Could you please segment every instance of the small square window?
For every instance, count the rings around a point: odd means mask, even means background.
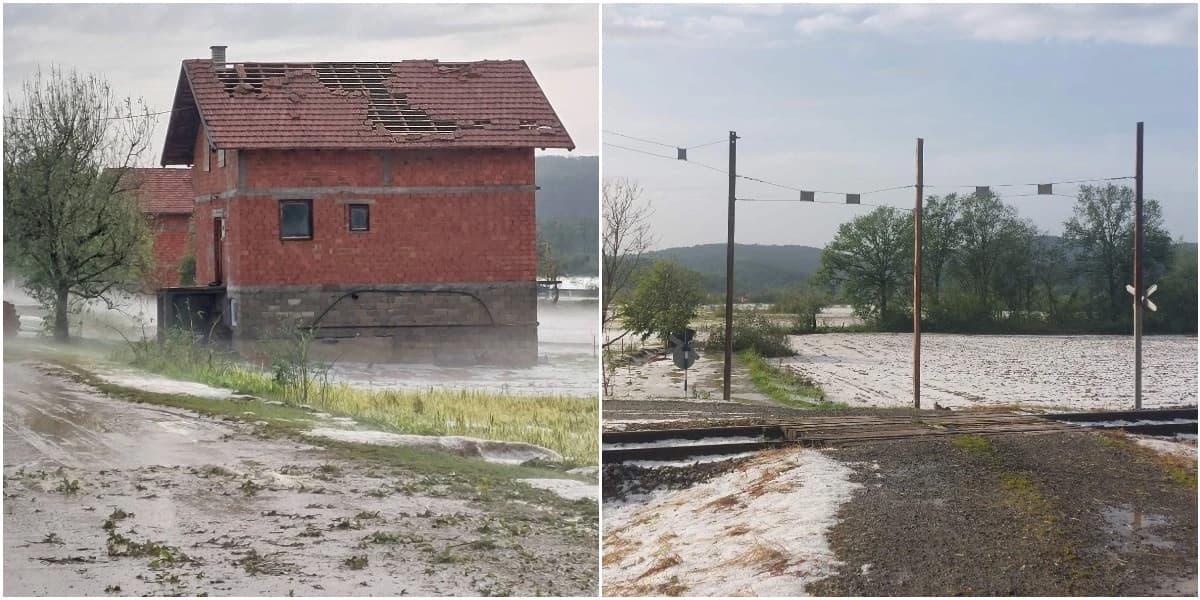
[[[280,200],[280,239],[312,239],[312,200]]]
[[[352,231],[369,231],[369,205],[365,204],[348,204],[349,222],[349,229]]]

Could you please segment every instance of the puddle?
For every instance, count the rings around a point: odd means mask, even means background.
[[[1177,543],[1164,539],[1153,531],[1168,524],[1169,520],[1162,515],[1146,514],[1136,509],[1132,509],[1127,506],[1115,506],[1102,509],[1101,514],[1104,519],[1109,530],[1114,532],[1122,549],[1135,545],[1142,545],[1154,548],[1167,549],[1174,548]]]
[[[457,436],[431,436],[404,434],[376,431],[350,430],[326,428],[314,428],[307,434],[340,441],[369,444],[408,446],[446,451],[468,457],[479,458],[489,462],[509,464],[520,464],[534,459],[562,463],[563,457],[555,451],[530,444],[489,440]]]
[[[595,483],[590,483],[569,479],[541,478],[543,479],[520,479],[519,481],[535,488],[548,490],[568,500],[590,499],[599,500],[599,485]]]
[[[664,447],[693,446],[705,446],[744,443],[756,443],[764,441],[764,436],[737,436],[709,437],[698,439],[669,439],[647,442],[614,443],[602,445],[604,450],[636,449]]]

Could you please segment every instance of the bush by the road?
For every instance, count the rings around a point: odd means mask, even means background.
[[[767,315],[758,311],[740,311],[734,313],[733,326],[733,352],[749,350],[763,357],[775,357],[792,356],[796,354],[787,341],[788,327],[774,321]],[[708,329],[704,350],[711,352],[723,352],[725,340],[723,324],[717,324]]]

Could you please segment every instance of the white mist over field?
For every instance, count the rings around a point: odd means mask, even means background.
[[[137,294],[115,293],[112,298],[112,307],[101,300],[91,300],[84,303],[77,312],[70,316],[71,337],[107,340],[116,340],[140,338],[144,332],[148,338],[156,335],[157,318],[156,297],[150,294]],[[52,327],[52,318],[31,295],[16,282],[5,282],[2,300],[14,303],[21,323],[20,337],[38,337],[46,327]]]
[[[427,364],[337,362],[329,373],[333,379],[367,387],[398,389],[414,389],[437,387],[484,390],[527,395],[560,394],[583,397],[598,395],[599,346],[597,301],[563,297],[558,303],[538,301],[539,361],[528,369],[486,365],[450,367]],[[91,339],[118,341],[156,335],[156,298],[150,294],[120,295],[112,308],[99,301],[88,302],[80,313],[71,317],[71,335]],[[3,299],[15,303],[21,322],[21,337],[42,336],[46,313],[34,298],[12,282],[5,284]]]
[[[538,320],[539,360],[535,366],[519,368],[484,365],[450,367],[426,364],[336,363],[330,372],[335,379],[362,386],[391,389],[415,389],[433,387],[444,387],[493,391],[524,395],[562,394],[582,397],[598,395],[599,359],[599,327],[598,304],[594,301],[563,301],[557,303],[538,301]]]

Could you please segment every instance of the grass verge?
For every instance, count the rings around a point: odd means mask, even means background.
[[[595,465],[598,453],[598,399],[594,397],[581,398],[557,394],[527,396],[485,391],[444,388],[429,388],[421,390],[369,390],[338,382],[311,381],[305,386],[258,369],[231,356],[196,346],[190,339],[170,337],[164,342],[134,342],[115,358],[134,366],[170,377],[195,381],[293,405],[303,404],[329,412],[354,417],[391,431],[423,435],[457,435],[496,440],[528,443],[552,449],[574,464]]]
[[[743,350],[738,353],[738,357],[748,368],[751,380],[757,390],[776,401],[791,407],[804,408],[846,408],[845,404],[826,402],[823,390],[809,379],[792,371],[772,364],[753,350]]]
[[[535,488],[519,483],[519,479],[540,478],[577,478],[563,472],[571,465],[517,465],[493,463],[430,449],[401,446],[374,445],[339,441],[305,435],[312,418],[311,413],[298,407],[267,403],[255,398],[216,399],[185,395],[155,393],[107,383],[86,369],[67,360],[48,360],[54,373],[95,388],[108,395],[129,401],[182,409],[230,421],[255,422],[257,434],[265,438],[293,438],[323,448],[330,453],[330,458],[358,462],[365,461],[419,475],[422,487],[432,489],[443,488],[439,494],[488,505],[518,500],[544,506],[560,506],[589,519],[596,517],[595,502],[588,500],[566,500],[549,491]]]

